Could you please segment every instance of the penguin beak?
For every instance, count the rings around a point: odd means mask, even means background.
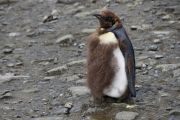
[[[104,17],[99,14],[92,14],[92,16],[94,16],[99,19],[102,19]]]

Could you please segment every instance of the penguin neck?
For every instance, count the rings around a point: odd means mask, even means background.
[[[111,32],[113,30],[117,28],[118,24],[118,22],[117,22],[111,27],[106,29],[106,31]]]
[[[116,22],[112,27],[108,28],[104,28],[102,27],[98,28],[98,31],[97,31],[99,35],[109,32],[111,32],[115,30],[116,29],[123,28],[122,24],[120,23],[122,22]]]

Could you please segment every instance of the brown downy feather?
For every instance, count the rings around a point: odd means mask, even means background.
[[[87,84],[91,91],[91,95],[92,94],[94,98],[98,98],[98,99],[102,98],[104,88],[111,84],[114,76],[115,76],[115,71],[116,65],[113,61],[112,63],[113,54],[113,50],[118,47],[118,44],[99,44],[100,40],[99,40],[97,32],[96,32],[92,34],[88,40],[88,47],[87,64]]]

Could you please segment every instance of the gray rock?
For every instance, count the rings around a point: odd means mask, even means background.
[[[57,16],[58,15],[60,11],[53,9],[55,10],[52,10],[51,14]]]
[[[68,102],[63,106],[66,108],[71,109],[73,106],[74,105],[70,102]]]
[[[149,50],[153,51],[157,51],[158,48],[157,45],[151,45],[149,48]]]
[[[31,88],[33,89],[22,90],[23,93],[32,93],[39,92],[41,90],[37,88]]]
[[[170,48],[173,49],[176,47],[173,45],[171,45]]]
[[[75,9],[71,9],[69,10],[64,12],[65,15],[69,14],[70,15],[74,15],[81,12],[82,10],[82,8],[73,8]]]
[[[69,34],[67,35],[66,35],[62,37],[58,38],[58,40],[54,43],[61,44],[68,43],[72,43],[74,39],[73,35]]]
[[[77,86],[75,87],[71,87],[68,89],[73,96],[79,96],[86,95],[90,93],[90,90],[85,86]]]
[[[118,113],[117,113],[115,117],[115,120],[132,120],[136,119],[139,115],[138,113],[129,111],[123,111]]]
[[[137,57],[137,60],[143,60],[149,58],[149,56],[143,55],[145,56],[141,56]]]
[[[14,97],[12,95],[12,93],[8,92],[5,93],[1,95],[3,96],[0,96],[0,99],[10,98]]]
[[[30,120],[63,120],[65,118],[63,117],[43,117],[39,118],[33,118]]]
[[[21,35],[21,33],[15,32],[11,33],[9,33],[9,37],[17,37]]]
[[[54,112],[53,113],[57,115],[65,114],[69,114],[69,109],[67,108],[59,108],[61,109],[57,110]]]
[[[46,75],[51,75],[49,76],[54,75],[61,75],[67,71],[68,71],[68,69],[66,65],[62,66],[61,66],[50,70],[46,72]]]
[[[87,16],[91,14],[91,12],[80,12],[82,13],[78,13],[73,16],[78,17],[82,18]]]
[[[180,96],[179,94],[176,98],[179,100],[180,100]]]
[[[81,43],[78,45],[79,49],[83,49],[83,48],[85,45],[85,43]]]
[[[115,0],[116,3],[120,3],[123,4],[131,1],[129,0]]]
[[[84,85],[86,83],[86,79],[81,79],[76,81],[76,85]]]
[[[168,20],[171,19],[171,16],[167,14],[167,15],[164,16],[160,19],[164,20]]]
[[[4,50],[3,48],[3,53],[8,54],[8,53],[12,53],[13,49],[11,48],[5,48]]]
[[[141,29],[141,26],[137,26],[133,25],[132,27],[131,25],[131,30],[136,30]]]
[[[14,63],[8,63],[7,65],[8,67],[12,67],[15,66]]]
[[[82,1],[84,0],[56,0],[56,3],[60,3],[63,4],[61,3],[66,4],[73,4],[73,3]]]
[[[165,92],[160,91],[159,93],[161,97],[166,97],[170,96],[170,94]]]
[[[59,101],[55,99],[49,104],[52,106],[57,106],[61,105],[60,101]]]
[[[157,69],[161,69],[163,71],[161,72],[166,72],[170,70],[176,69],[176,68],[180,67],[180,63],[176,64],[161,64],[156,66],[155,68]]]
[[[84,29],[83,28],[82,33],[90,34],[94,32],[95,32],[96,29]]]
[[[57,77],[51,76],[46,76],[48,77],[44,77],[43,81],[48,81],[53,79]]]
[[[102,9],[93,9],[95,10],[84,12],[78,13],[73,16],[80,18],[83,18],[90,15],[94,13],[100,13],[98,12],[102,11]]]
[[[162,55],[155,55],[155,58],[158,59],[165,57]]]
[[[166,7],[165,10],[165,12],[169,13],[173,13],[175,11],[175,7],[177,6],[169,6],[171,7]]]
[[[148,30],[152,28],[152,25],[150,24],[142,24],[142,27],[137,29],[144,30],[148,29]]]
[[[86,114],[91,114],[96,112],[96,108],[88,108],[86,112]]]
[[[14,64],[17,66],[19,66],[25,64],[23,62],[19,61]]]
[[[153,43],[158,44],[159,44],[163,42],[159,39],[155,39],[154,38]]]
[[[169,115],[180,116],[180,110],[172,110],[174,111],[170,111]]]
[[[12,48],[12,49],[16,46],[13,44],[7,44],[2,48]]]
[[[31,65],[32,64],[43,62],[54,62],[56,58],[46,58],[48,59],[35,60],[31,61]]]
[[[79,79],[79,76],[77,75],[72,75],[74,76],[70,76],[66,78],[66,80],[67,82],[74,81]]]
[[[164,31],[166,30],[162,31],[158,30],[160,31],[152,31],[153,34],[158,34],[156,35],[160,34],[164,34],[169,35],[167,34],[175,33],[175,31]]]
[[[175,77],[180,76],[180,68],[179,68],[173,71],[173,77]]]
[[[82,60],[79,60],[70,62],[66,64],[68,67],[75,66],[82,66],[86,65],[86,61],[87,63],[86,59]]]
[[[7,82],[9,82],[14,79],[23,78],[29,78],[29,76],[14,76],[14,74],[12,73],[6,73],[6,74],[1,76],[0,74],[0,84]]]
[[[55,20],[59,19],[57,18],[58,17],[51,14],[44,16],[42,20],[43,23],[49,22]]]

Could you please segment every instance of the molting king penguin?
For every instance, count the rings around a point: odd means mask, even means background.
[[[100,27],[96,29],[96,31],[89,36],[88,41],[87,64],[87,85],[89,88],[93,97],[97,99],[101,99],[103,96],[107,96],[121,100],[122,100],[130,96],[136,97],[135,84],[135,63],[134,50],[131,42],[118,16],[114,13],[109,10],[104,10],[99,14],[92,14],[98,19],[100,26]]]

